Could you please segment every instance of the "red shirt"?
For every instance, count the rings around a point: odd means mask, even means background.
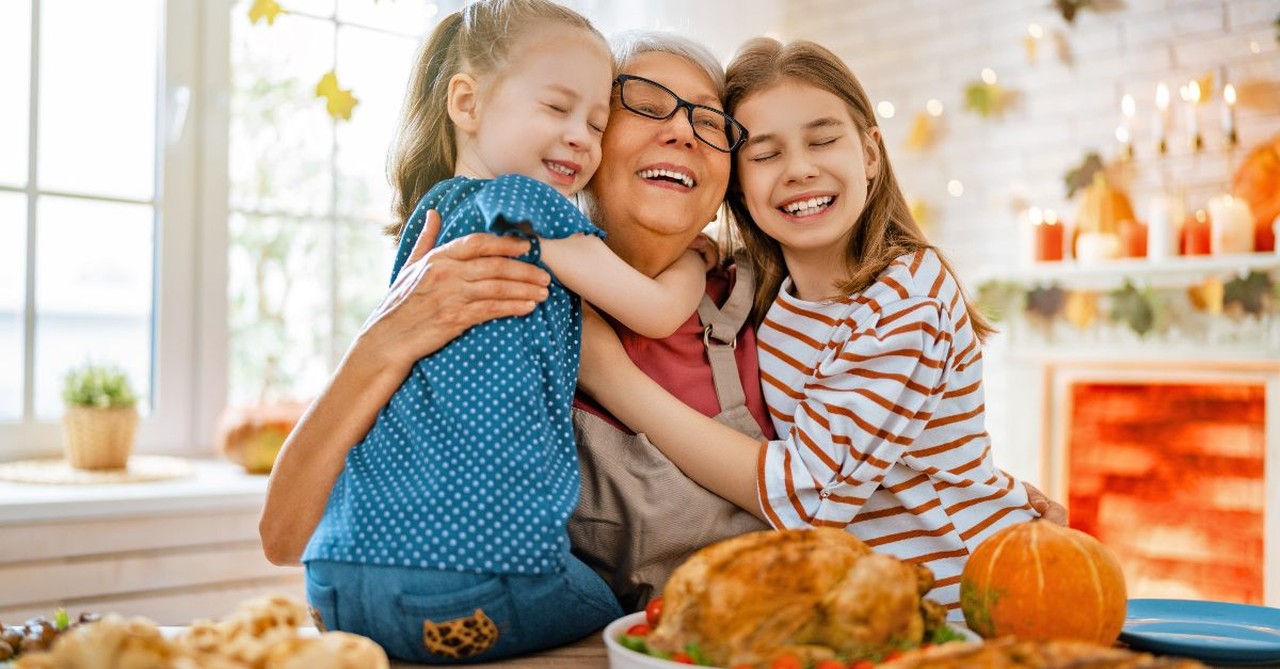
[[[722,411],[715,392],[710,366],[703,339],[704,328],[696,311],[674,334],[659,340],[644,338],[605,315],[617,333],[625,350],[638,368],[687,405],[712,418]],[[747,324],[739,332],[735,354],[739,375],[742,380],[747,407],[768,440],[776,436],[762,396],[754,328]],[[729,295],[734,276],[733,268],[712,270],[707,277],[706,293],[721,306]],[[592,399],[578,392],[573,407],[583,409],[603,418],[621,430],[632,433]]]

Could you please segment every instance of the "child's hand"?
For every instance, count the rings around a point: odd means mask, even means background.
[[[710,237],[703,233],[699,233],[689,244],[688,249],[695,252],[702,257],[707,272],[719,265],[719,251],[715,243]]]
[[[1066,527],[1068,520],[1067,512],[1065,507],[1045,495],[1042,491],[1028,483],[1023,482],[1029,502],[1035,511],[1045,520]]]

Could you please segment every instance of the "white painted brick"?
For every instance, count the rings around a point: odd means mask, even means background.
[[[1110,54],[1118,52],[1122,45],[1121,32],[1118,25],[1114,23],[1109,23],[1090,30],[1086,30],[1081,28],[1064,30],[1064,33],[1074,52],[1078,58],[1086,59],[1095,54]]]
[[[1242,61],[1251,59],[1257,55],[1251,52],[1249,40],[1233,34],[1218,34],[1179,41],[1174,47],[1174,64],[1181,68],[1204,68],[1208,70],[1215,69],[1225,61]]]
[[[1275,0],[1231,0],[1226,6],[1228,28],[1233,30],[1271,24],[1280,12],[1280,7]]]
[[[1180,39],[1195,35],[1221,33],[1226,18],[1220,4],[1215,3],[1210,6],[1192,6],[1144,16],[1142,20],[1125,21],[1122,32],[1125,45],[1130,48],[1150,46],[1154,43],[1166,42],[1172,39]]]

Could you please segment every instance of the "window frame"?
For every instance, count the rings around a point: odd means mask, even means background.
[[[154,239],[152,309],[152,412],[141,421],[134,447],[141,452],[194,453],[210,451],[214,422],[226,399],[226,177],[228,12],[224,3],[195,0],[163,0],[156,108],[156,185],[154,197]],[[18,422],[0,422],[0,460],[55,455],[62,449],[61,421],[37,420],[34,403],[36,252],[40,240],[35,203],[40,196],[55,193],[38,188],[38,128],[40,103],[40,0],[32,0],[28,167],[27,183],[22,189],[3,188],[26,195],[26,281],[23,309],[23,407]]]

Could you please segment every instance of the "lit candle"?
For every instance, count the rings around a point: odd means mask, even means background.
[[[1032,208],[1030,216],[1035,230],[1036,260],[1042,262],[1063,260],[1064,236],[1063,226],[1058,220],[1054,210],[1046,210],[1042,216],[1038,208]]]
[[[1210,248],[1213,254],[1248,253],[1254,251],[1254,226],[1252,212],[1247,202],[1242,199],[1226,194],[1209,199],[1210,235]]]
[[[1120,139],[1124,153],[1122,154],[1127,158],[1132,158],[1133,154],[1133,120],[1135,112],[1135,102],[1131,95],[1127,94],[1123,96],[1121,104],[1124,121],[1122,138],[1119,129],[1116,136]]]
[[[1236,92],[1233,85],[1227,83],[1223,90],[1222,123],[1222,131],[1227,143],[1229,147],[1236,147],[1238,140],[1235,124],[1235,116]]]
[[[1192,80],[1184,87],[1180,88],[1181,96],[1186,105],[1187,112],[1188,138],[1188,145],[1194,151],[1199,151],[1204,145],[1199,131],[1197,107],[1201,94],[1199,82]]]
[[[1155,123],[1158,153],[1163,154],[1167,153],[1167,143],[1166,139],[1167,127],[1167,116],[1170,97],[1169,89],[1164,82],[1158,84],[1156,92],[1156,110],[1154,119]]]
[[[1209,216],[1202,208],[1186,219],[1183,227],[1184,245],[1184,254],[1189,256],[1194,255],[1207,255],[1211,252],[1210,239],[1211,238]]]

